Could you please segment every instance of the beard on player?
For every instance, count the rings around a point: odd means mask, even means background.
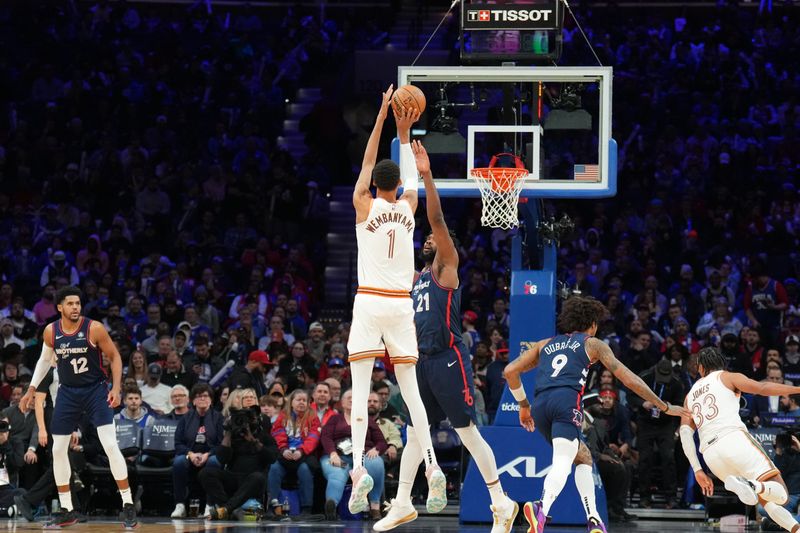
[[[434,247],[430,246],[426,243],[421,250],[419,256],[422,261],[427,265],[430,265],[433,261],[436,255],[436,251]]]
[[[431,233],[427,238],[422,247],[419,254],[420,259],[427,265],[431,265],[436,255],[437,249]]]

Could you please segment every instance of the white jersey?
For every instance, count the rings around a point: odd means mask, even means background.
[[[356,232],[358,248],[358,272],[359,292],[372,289],[410,293],[414,276],[414,250],[413,237],[415,226],[414,214],[408,202],[403,200],[392,203],[376,197],[371,204],[368,216],[365,221],[356,224]]]
[[[748,432],[739,415],[740,403],[739,399],[740,395],[723,384],[721,380],[722,371],[715,371],[697,381],[689,392],[686,399],[688,408],[699,433],[701,454],[711,444],[717,441],[729,433],[742,430]]]

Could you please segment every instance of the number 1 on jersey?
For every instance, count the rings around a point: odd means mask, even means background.
[[[389,260],[393,258],[394,247],[396,231],[397,230],[393,229],[388,231],[389,241],[388,256]]]

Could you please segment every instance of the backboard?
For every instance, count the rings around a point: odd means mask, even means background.
[[[426,94],[428,107],[412,131],[412,137],[421,140],[430,154],[435,181],[440,195],[446,197],[480,197],[478,186],[469,176],[472,168],[486,167],[493,155],[508,152],[520,156],[529,172],[523,187],[522,196],[544,198],[590,198],[609,197],[616,194],[617,153],[611,130],[612,72],[611,67],[522,67],[512,66],[490,67],[402,67],[398,68],[398,86],[410,83],[419,87]],[[396,138],[391,149],[393,160],[399,161],[399,145]],[[514,166],[501,158],[501,166]],[[420,194],[424,195],[424,186],[420,181]]]

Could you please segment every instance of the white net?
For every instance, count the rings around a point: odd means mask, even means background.
[[[509,229],[519,226],[518,213],[518,204],[521,191],[524,184],[524,179],[528,174],[527,169],[493,167],[495,168],[477,168],[471,170],[471,176],[478,184],[482,199],[482,211],[481,224],[486,227]]]

